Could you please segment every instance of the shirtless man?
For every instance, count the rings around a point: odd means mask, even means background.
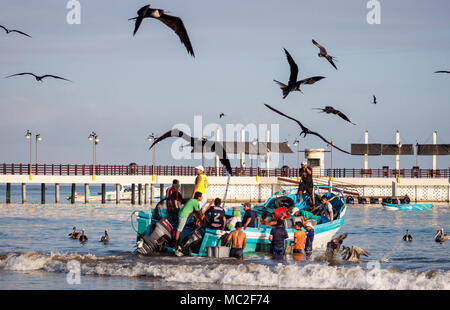
[[[245,233],[241,231],[242,227],[242,222],[237,222],[235,226],[235,230],[231,232],[227,238],[226,245],[227,246],[229,246],[230,241],[232,238],[232,245],[230,253],[230,257],[233,257],[239,259],[243,259],[243,252],[246,245],[246,235]]]

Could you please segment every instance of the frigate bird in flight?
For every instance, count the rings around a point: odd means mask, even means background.
[[[376,104],[377,104],[377,100],[375,95],[373,95],[373,102],[371,103]]]
[[[347,116],[340,111],[335,109],[334,108],[330,106],[326,106],[326,107],[322,109],[323,108],[312,108],[315,109],[320,110],[328,114],[333,114],[337,115],[348,122],[349,122],[354,125],[357,125],[355,124],[349,120]]]
[[[225,114],[224,113],[220,113],[219,118],[221,118],[225,116]]]
[[[57,79],[59,79],[71,82],[73,82],[69,80],[55,75],[48,75],[38,76],[32,73],[28,73],[26,72],[24,73],[20,73],[12,75],[6,77],[4,78],[9,78],[14,76],[27,75],[31,75],[35,77],[36,81],[40,81],[43,82],[43,79],[49,77]]]
[[[306,127],[299,121],[279,111],[267,104],[263,104],[267,107],[273,111],[287,118],[292,120],[298,124],[301,128],[300,137],[303,133],[304,137],[309,134],[318,136],[320,138],[325,142],[335,148],[347,154],[352,154],[334,145],[334,143],[327,140],[322,136],[318,133],[310,130]]]
[[[320,49],[320,51],[318,55],[320,57],[326,58],[331,65],[337,70],[337,68],[333,61],[334,59],[335,61],[335,57],[332,56],[328,54],[326,50],[323,46],[319,44],[318,44],[313,38],[312,43]]]
[[[159,20],[169,27],[177,34],[181,41],[185,46],[189,54],[195,57],[194,53],[187,31],[181,18],[171,15],[167,15],[168,11],[161,9],[151,8],[150,5],[146,5],[137,11],[138,16],[128,20],[135,20],[135,28],[133,34],[134,36],[139,28],[144,18],[154,18]]]
[[[154,141],[150,147],[149,150],[156,144],[165,139],[171,137],[176,137],[181,138],[188,142],[191,147],[201,146],[206,150],[204,151],[215,152],[218,156],[220,161],[226,169],[231,176],[232,174],[232,170],[231,165],[224,148],[222,143],[215,141],[209,141],[205,138],[200,139],[194,138],[183,132],[177,129],[172,129],[161,136]]]
[[[15,32],[31,38],[31,36],[21,31],[13,29],[8,29],[5,27],[1,25],[0,24],[0,28],[3,28],[5,30],[6,34],[11,34],[9,33]]]
[[[303,84],[313,84],[318,81],[326,77],[321,76],[316,76],[297,81],[298,73],[298,67],[292,57],[286,49],[284,49],[288,62],[290,66],[290,75],[289,80],[287,85],[276,80],[273,80],[279,85],[282,90],[283,94],[283,98],[284,100],[291,91],[299,91],[303,93],[300,87]]]
[[[434,73],[450,73],[450,71],[440,70],[442,71],[437,71]]]

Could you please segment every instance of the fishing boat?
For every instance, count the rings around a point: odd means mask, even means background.
[[[384,208],[384,209],[388,210],[399,211],[430,211],[433,206],[433,204],[396,204],[383,202],[382,204]]]
[[[138,224],[137,230],[132,219],[133,228],[137,234],[137,249],[142,254],[149,254],[162,251],[173,252],[173,240],[176,230],[177,214],[171,214],[163,203],[148,212],[141,211],[133,213]],[[183,231],[180,236],[181,246],[184,254],[195,256],[208,256],[212,249],[224,246],[224,241],[230,231],[218,230],[206,228],[193,228],[194,219],[191,215]],[[314,190],[314,195],[323,194],[329,199],[337,195],[337,199],[330,200],[333,207],[334,218],[332,223],[323,217],[314,228],[315,234],[313,244],[313,249],[325,249],[327,244],[334,236],[344,223],[346,207],[344,195],[340,189],[328,186],[316,186]],[[299,208],[299,210],[307,210],[310,206],[309,201],[310,197],[304,195],[301,201],[296,193],[297,187],[275,193],[264,204],[257,204],[252,207],[261,219],[262,212],[272,213],[280,205]],[[242,230],[246,235],[247,239],[244,253],[270,252],[270,242],[269,237],[272,226],[260,225],[260,229],[256,228],[249,228]],[[294,224],[300,218],[290,218],[285,220],[285,227],[288,233],[289,240],[293,240],[295,231]],[[225,208],[227,219],[233,215],[233,208]],[[240,205],[241,215],[244,209]],[[140,251],[144,246],[146,250]],[[318,198],[315,205],[319,204]]]
[[[131,201],[132,190],[131,189],[131,185],[120,185],[120,191],[119,189],[120,197],[120,201]],[[106,191],[105,194],[105,200],[108,201],[116,201],[116,192],[115,190],[113,191]],[[97,201],[101,201],[102,197],[101,191],[96,194],[89,194],[89,198],[88,196],[89,201],[93,202]],[[75,192],[75,202],[84,202],[85,200],[85,195],[81,194],[79,194]],[[68,200],[71,200],[71,196],[69,196],[65,198]],[[136,191],[135,194],[136,199],[138,194]],[[159,195],[158,197],[153,197],[159,199]],[[157,192],[159,191],[155,191],[155,193]]]

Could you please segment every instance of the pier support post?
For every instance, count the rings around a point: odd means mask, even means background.
[[[141,205],[142,203],[142,185],[140,182],[138,185],[138,204]]]
[[[23,204],[26,203],[26,183],[22,183],[22,202]]]
[[[144,197],[144,204],[148,204],[149,200],[149,184],[145,184]]]
[[[135,203],[135,186],[134,182],[131,186],[131,204],[134,205]]]
[[[154,195],[155,191],[155,184],[151,184],[150,187],[150,204],[153,204]]]
[[[41,183],[41,204],[45,204],[45,193],[46,189],[45,187],[45,183]]]
[[[160,184],[160,202],[163,198],[164,200],[164,184]]]
[[[261,183],[259,183],[258,186],[258,203],[261,203],[262,192],[261,187]]]
[[[86,204],[89,203],[89,184],[84,184],[84,191],[85,197],[84,201]]]
[[[393,181],[392,184],[392,196],[395,197],[398,195],[398,189],[397,182]]]
[[[121,195],[120,192],[120,184],[116,184],[116,204],[119,204],[120,202],[121,197],[119,196]]]
[[[59,203],[60,201],[60,184],[56,183],[55,186],[55,203]]]
[[[76,187],[75,183],[72,183],[71,188],[71,204],[74,204],[75,202],[75,195]]]
[[[106,203],[106,186],[103,182],[101,185],[101,203],[104,204]]]
[[[11,183],[7,183],[6,186],[6,202],[7,204],[11,203]]]

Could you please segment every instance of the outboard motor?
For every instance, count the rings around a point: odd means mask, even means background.
[[[174,228],[167,218],[163,218],[162,220],[156,223],[152,232],[149,236],[141,236],[136,244],[137,250],[140,254],[146,255],[150,255],[154,252],[161,251],[164,245],[165,245],[172,241],[174,237],[176,228]]]
[[[405,195],[403,199],[402,197],[400,200],[400,203],[405,204],[409,204],[411,201],[408,195]]]
[[[181,250],[184,255],[189,255],[193,252],[198,252],[199,248],[201,244],[205,233],[205,229],[200,227],[194,230],[183,239],[181,245]]]
[[[354,199],[353,196],[350,195],[346,197],[346,203],[348,204],[352,204],[354,203]]]

